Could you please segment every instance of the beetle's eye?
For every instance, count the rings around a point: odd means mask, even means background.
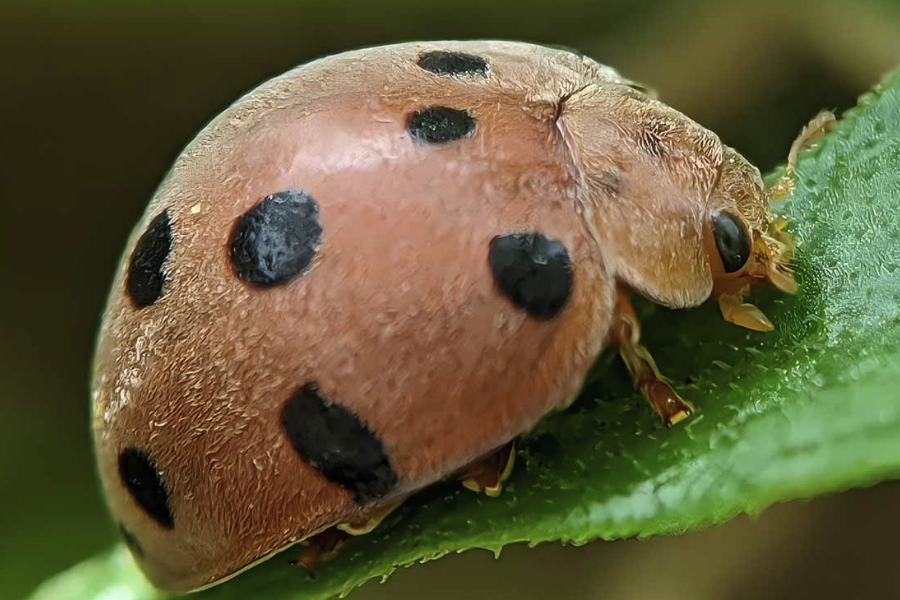
[[[714,232],[716,244],[726,272],[731,273],[738,271],[745,265],[750,255],[751,247],[749,236],[738,217],[722,212],[714,215]]]
[[[159,472],[154,464],[144,452],[135,448],[126,448],[119,456],[119,468],[121,479],[133,497],[149,516],[166,529],[171,529],[175,526],[169,504],[168,494]]]

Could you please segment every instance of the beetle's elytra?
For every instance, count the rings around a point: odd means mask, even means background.
[[[772,327],[761,311],[743,301],[751,284],[769,281],[790,292],[789,239],[769,229],[768,194],[756,169],[709,132],[607,67],[568,51],[521,43],[487,41],[410,43],[344,53],[302,66],[260,86],[220,115],[184,150],[152,199],[127,246],[102,323],[93,376],[93,426],[98,465],[109,506],[142,569],[157,586],[178,592],[212,586],[297,541],[310,541],[301,561],[310,566],[347,533],[367,532],[407,496],[438,480],[457,476],[473,489],[495,494],[512,466],[512,442],[550,411],[572,400],[601,349],[616,346],[638,385],[668,425],[688,416],[690,408],[662,378],[644,346],[629,298],[635,292],[668,307],[693,307],[714,296],[728,320],[761,331]]]

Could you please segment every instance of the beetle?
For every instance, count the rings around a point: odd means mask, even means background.
[[[773,324],[745,298],[752,285],[767,283],[793,293],[790,240],[769,215],[769,195],[756,168],[711,133],[605,65],[569,51],[515,41],[404,43],[349,52],[314,61],[263,84],[220,114],[186,147],[156,192],[127,244],[102,320],[92,378],[93,440],[105,498],[134,556],[153,584],[175,592],[195,591],[221,582],[295,543],[307,544],[300,561],[310,567],[336,549],[344,535],[368,532],[407,497],[433,482],[455,476],[477,491],[496,496],[512,467],[514,441],[548,413],[573,401],[601,350],[616,348],[645,397],[668,426],[688,416],[692,410],[663,377],[640,339],[640,327],[629,298],[636,293],[669,308],[688,308],[715,297],[725,319],[752,330],[769,331]]]

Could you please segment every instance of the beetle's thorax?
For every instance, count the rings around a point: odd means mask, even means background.
[[[769,204],[768,196],[758,169],[732,148],[723,145],[723,159],[719,169],[719,177],[711,196],[710,205],[712,209],[736,207],[739,212],[747,221],[752,229],[765,232],[769,226],[768,217]]]
[[[705,228],[726,151],[716,135],[687,118],[644,94],[623,85],[618,90],[608,86],[588,87],[567,101],[561,117],[561,127],[577,154],[574,159],[578,166],[587,203],[591,206],[591,221],[605,260],[610,263],[619,281],[658,302],[671,307],[695,306],[707,299],[713,289],[704,243]]]

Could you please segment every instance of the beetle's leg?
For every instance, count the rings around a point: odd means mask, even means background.
[[[350,537],[367,534],[373,530],[406,500],[406,495],[396,499],[377,506],[354,521],[340,524],[329,528],[309,538],[303,542],[303,549],[292,563],[304,567],[315,580],[315,571],[319,564],[334,557]]]
[[[350,538],[350,534],[335,527],[331,527],[303,541],[303,549],[291,563],[306,569],[312,579],[316,578],[315,571],[319,564],[336,556],[339,549]]]
[[[800,151],[813,145],[818,138],[832,127],[838,121],[832,111],[822,110],[805,126],[792,144],[788,157],[785,174],[769,190],[770,199],[777,200],[785,198],[793,190],[793,174],[797,164]]]
[[[792,144],[789,154],[787,167],[790,172],[793,172],[797,165],[799,153],[801,150],[812,146],[818,138],[829,130],[836,124],[837,120],[836,116],[830,111],[826,110],[821,110],[801,131]]]
[[[618,296],[612,331],[612,342],[617,348],[634,380],[635,385],[643,394],[663,420],[668,428],[692,414],[693,410],[689,404],[681,398],[664,379],[648,351],[639,343],[640,335],[640,327],[632,306],[629,292],[620,288]]]
[[[408,496],[402,496],[394,500],[379,505],[372,509],[360,518],[355,521],[337,525],[336,528],[354,536],[363,535],[370,532],[374,529],[406,500]]]
[[[479,460],[468,467],[459,477],[464,487],[478,493],[484,493],[491,497],[498,497],[502,490],[503,482],[511,475],[515,459],[515,439],[499,448],[484,458]]]

